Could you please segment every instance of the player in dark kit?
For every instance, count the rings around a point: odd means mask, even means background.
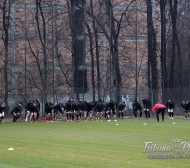
[[[169,119],[173,119],[174,105],[174,103],[169,99],[166,104],[166,107],[169,115]]]
[[[82,101],[81,103],[80,101],[80,121],[82,119],[81,116],[82,116],[82,112],[84,112],[84,118],[86,122],[88,118],[87,117],[87,102],[86,101]]]
[[[101,101],[97,103],[96,106],[96,119],[98,122],[100,118],[100,121],[102,121],[101,117],[102,118],[103,111],[104,105],[103,107],[103,102]]]
[[[20,102],[12,108],[11,113],[13,116],[13,122],[17,122],[17,119],[20,117],[21,113],[21,108],[23,104],[21,103],[23,102]]]
[[[166,108],[163,104],[157,103],[152,109],[153,112],[156,113],[157,121],[159,124],[159,113],[162,113],[162,122],[164,122],[164,114],[166,110]],[[155,110],[156,110],[156,111],[155,112]]]
[[[72,97],[65,105],[65,108],[67,117],[67,121],[72,121],[72,113],[74,112],[73,108],[74,100]]]
[[[183,107],[185,114],[185,118],[183,119],[189,119],[190,113],[189,114],[190,109],[190,105],[189,101],[182,101],[181,107],[182,106]]]
[[[133,105],[133,112],[136,119],[138,119],[137,115],[137,111],[141,112],[140,113],[139,119],[141,119],[142,113],[142,105],[141,107],[140,102],[139,104],[137,100],[134,100]]]
[[[56,116],[57,119],[55,120],[60,121],[62,120],[63,112],[64,110],[62,110],[62,107],[64,109],[64,106],[63,103],[58,103],[54,108],[54,112]],[[58,119],[58,111],[60,113],[60,117]]]
[[[124,110],[126,106],[125,102],[120,102],[118,105],[118,110],[117,108],[119,115],[119,120],[120,118],[121,113],[122,115],[122,119],[124,119]]]
[[[92,120],[93,122],[92,115],[92,111],[94,106],[94,102],[90,102],[88,103],[87,104],[87,114],[89,114],[91,122]]]
[[[47,122],[53,122],[52,119],[54,115],[53,111],[52,111],[54,108],[53,103],[49,102],[48,101],[45,105],[46,118]]]
[[[78,101],[76,101],[75,103],[74,101],[73,108],[73,116],[72,120],[75,121],[75,114],[77,119],[76,122],[79,122],[78,117],[79,113],[80,105]]]
[[[144,111],[146,119],[150,119],[150,110],[151,104],[149,100],[147,99],[144,98],[146,97],[143,97],[141,98],[144,106]]]
[[[26,113],[26,117],[25,122],[27,122],[27,120],[30,114],[30,108],[34,101],[35,100],[31,100],[26,104],[25,108],[27,115]]]
[[[3,102],[0,106],[0,123],[4,123],[3,120],[4,116],[4,112],[6,104],[4,103]]]
[[[111,101],[107,103],[106,104],[106,112],[108,116],[107,118],[109,122],[110,120],[110,116],[112,111],[114,117],[114,121],[118,121],[116,120],[116,116],[117,102],[115,101]]]
[[[36,122],[36,118],[38,110],[37,108],[37,104],[34,100],[30,107],[30,123],[32,123],[32,119],[35,124]]]

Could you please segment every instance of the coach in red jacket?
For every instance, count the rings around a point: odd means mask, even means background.
[[[159,124],[159,113],[162,113],[162,122],[164,122],[164,114],[166,110],[166,107],[162,104],[159,103],[155,105],[152,109],[153,112],[156,113],[157,121]],[[156,110],[156,111],[155,112],[155,110]]]

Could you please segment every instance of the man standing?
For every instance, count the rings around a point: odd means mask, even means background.
[[[4,103],[3,102],[0,106],[0,123],[4,123],[3,120],[4,116],[4,112],[6,104]]]
[[[126,106],[125,102],[120,102],[118,105],[119,118],[120,120],[120,116],[122,113],[122,119],[124,119],[124,110]]]
[[[138,119],[137,115],[137,111],[141,112],[140,113],[139,119],[141,119],[142,113],[142,105],[141,107],[140,102],[139,104],[137,100],[134,100],[133,105],[133,112],[136,119]]]
[[[17,119],[20,117],[21,113],[21,108],[23,104],[21,103],[23,102],[20,102],[12,108],[11,113],[13,116],[13,122],[17,122]]]
[[[147,99],[144,98],[146,97],[143,97],[141,98],[144,106],[144,111],[146,119],[150,119],[150,110],[151,104],[149,100]]]
[[[164,122],[164,114],[166,110],[166,108],[163,104],[157,103],[152,109],[153,112],[156,113],[157,121],[159,124],[159,113],[162,113],[162,122]],[[155,112],[155,110],[156,110],[156,111]]]
[[[173,119],[174,105],[174,103],[169,99],[166,104],[167,110],[169,115],[169,119]]]

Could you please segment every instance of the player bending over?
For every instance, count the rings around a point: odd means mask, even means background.
[[[13,116],[13,122],[17,122],[17,120],[21,115],[21,108],[23,104],[21,103],[23,102],[20,102],[12,108],[11,113]]]

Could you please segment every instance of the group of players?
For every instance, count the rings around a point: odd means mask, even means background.
[[[144,108],[145,118],[148,119],[150,119],[150,114],[151,104],[149,100],[144,97],[141,98]],[[139,119],[141,119],[142,115],[142,107],[140,103],[136,100],[134,100],[133,105],[133,112],[136,119],[138,118],[137,115],[137,111],[139,111]],[[175,119],[173,118],[174,108],[174,102],[173,102],[169,99],[166,104],[165,107],[168,113],[169,117],[169,119]],[[190,109],[190,103],[189,105],[189,111]]]
[[[57,121],[61,121],[62,120],[63,112],[66,111],[66,112],[67,121],[73,121],[79,122],[79,120],[82,120],[82,115],[84,112],[84,121],[88,120],[88,116],[89,116],[91,121],[93,120],[92,116],[93,112],[93,109],[96,113],[96,120],[98,121],[102,121],[102,117],[104,110],[105,112],[105,119],[109,121],[110,121],[111,113],[113,114],[114,120],[114,121],[118,121],[116,119],[116,111],[120,112],[119,113],[119,120],[121,115],[122,119],[124,119],[124,110],[126,106],[125,102],[117,103],[115,102],[117,101],[112,101],[105,103],[100,99],[99,101],[95,102],[88,102],[84,101],[80,102],[72,98],[70,100],[65,103],[65,106],[63,103],[59,103],[55,105],[51,102],[47,102],[44,109],[46,114],[46,121],[49,122],[53,122],[53,120],[52,120],[55,114],[55,116]],[[25,122],[29,121],[28,120],[29,118],[30,123],[34,122],[35,124],[40,114],[40,104],[38,100],[30,100],[26,105],[25,110],[26,108],[26,117]],[[13,113],[19,113],[16,118],[13,119],[14,123],[18,119],[20,115],[20,111],[16,112],[16,111]]]
[[[70,100],[65,103],[65,105],[62,104],[64,103],[58,103],[58,104],[54,106],[53,103],[49,102],[45,104],[46,120],[48,122],[53,122],[52,119],[55,113],[56,117],[57,122],[62,120],[63,112],[66,111],[67,122],[68,121],[72,121],[73,123],[76,119],[76,122],[79,122],[79,119],[82,120],[82,115],[84,112],[84,119],[85,121],[88,120],[88,116],[89,116],[91,121],[93,120],[92,116],[93,112],[93,109],[96,113],[96,120],[98,121],[102,121],[102,117],[104,110],[105,112],[105,120],[106,118],[109,122],[110,120],[111,113],[112,113],[114,117],[114,121],[118,121],[116,119],[116,111],[120,112],[119,113],[119,119],[121,115],[123,119],[124,117],[124,110],[126,106],[125,102],[122,102],[118,104],[117,105],[116,101],[112,101],[105,103],[100,99],[99,101],[95,102],[88,102],[84,101],[80,102],[72,98]],[[59,112],[59,116],[58,114]]]
[[[80,102],[72,98],[70,100],[65,103],[65,106],[63,103],[59,103],[55,105],[51,102],[47,102],[45,105],[46,121],[49,122],[53,122],[54,113],[57,121],[61,121],[63,116],[63,112],[66,111],[67,122],[68,121],[75,121],[79,122],[79,120],[82,120],[82,115],[84,112],[84,120],[87,121],[89,116],[91,121],[93,120],[92,116],[93,112],[93,109],[96,113],[96,120],[98,121],[102,121],[103,113],[104,111],[105,113],[105,120],[110,121],[111,114],[113,115],[114,121],[117,121],[116,116],[116,112],[118,112],[118,116],[119,120],[120,118],[124,119],[124,110],[126,106],[125,102],[122,102],[118,103],[115,101],[104,102],[100,99],[99,101],[95,102],[88,102],[84,101]],[[31,123],[34,122],[35,124],[39,117],[40,113],[40,104],[38,100],[30,100],[26,105],[25,107],[26,111],[26,117],[25,122],[29,121],[28,120],[28,118]],[[13,122],[17,122],[17,119],[20,117],[21,113],[22,102],[19,102],[18,104],[14,106],[11,110],[11,114],[13,115]],[[136,119],[141,119],[142,115],[142,107],[140,103],[136,100],[134,100],[133,105],[133,112]],[[144,97],[141,98],[144,108],[145,119],[150,119],[150,115],[151,105],[150,101]],[[173,119],[174,105],[174,103],[170,100],[168,100],[166,104],[166,108],[169,115],[169,119]],[[188,113],[190,110],[190,104],[187,100],[186,102],[182,102],[181,106],[185,109],[185,119],[189,119],[189,117]],[[4,103],[0,105],[0,123],[3,123],[4,111],[6,105]],[[139,111],[139,115],[137,115],[138,110]]]

